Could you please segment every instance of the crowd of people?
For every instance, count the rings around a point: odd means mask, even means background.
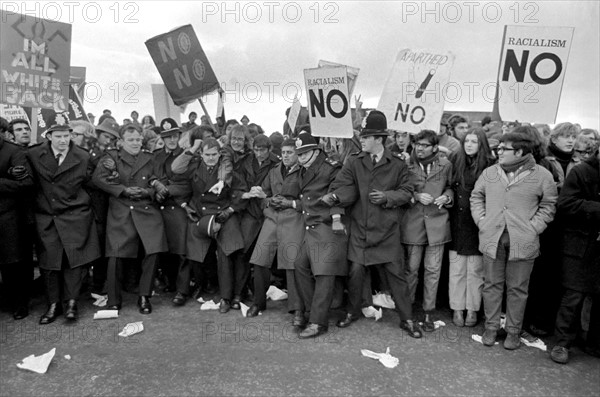
[[[244,115],[242,122],[219,120],[216,126],[192,112],[182,125],[167,117],[157,127],[153,118],[133,112],[120,126],[107,109],[99,119],[51,125],[37,144],[31,145],[31,127],[26,119],[0,120],[0,266],[5,292],[17,321],[28,316],[34,257],[43,279],[48,306],[38,323],[50,324],[62,314],[71,322],[78,318],[78,298],[86,281],[94,293],[107,295],[109,309],[121,310],[123,289],[137,294],[141,314],[152,313],[151,297],[159,279],[166,292],[173,292],[173,306],[180,306],[203,293],[220,296],[219,311],[239,310],[242,302],[253,301],[246,315],[252,317],[267,309],[267,290],[274,281],[288,290],[288,312],[301,340],[328,332],[330,307],[339,307],[347,290],[347,314],[335,324],[343,329],[361,318],[361,310],[372,305],[374,289],[390,297],[400,317],[400,328],[414,339],[434,330],[439,283],[447,262],[449,304],[456,327],[473,327],[484,318],[483,345],[493,346],[501,329],[501,313],[506,313],[504,349],[517,350],[523,330],[539,336],[555,335],[557,341],[549,356],[557,363],[568,363],[569,351],[583,328],[588,330],[583,350],[600,357],[600,134],[567,121],[554,126],[485,120],[474,124],[459,114],[443,120],[439,131],[423,130],[417,134],[388,130],[385,114],[373,109],[366,116],[358,103],[353,139],[313,137],[306,115],[301,113],[297,127],[268,135]],[[422,297],[416,294],[421,282]]]

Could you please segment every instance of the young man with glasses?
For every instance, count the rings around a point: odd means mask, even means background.
[[[511,351],[520,347],[520,335],[528,294],[529,281],[535,258],[539,255],[539,236],[553,219],[557,197],[557,189],[551,173],[542,166],[537,165],[532,154],[534,143],[526,133],[513,132],[502,136],[497,150],[499,157],[499,163],[489,167],[481,174],[476,183],[470,199],[472,216],[479,229],[479,248],[484,256],[484,285],[482,293],[486,318],[483,345],[493,346],[500,326],[503,293],[505,284],[507,289],[506,310],[506,326],[507,336],[503,347]]]

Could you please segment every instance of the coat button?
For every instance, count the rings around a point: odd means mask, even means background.
[[[162,206],[160,208],[161,210],[165,210],[163,209],[166,207]]]
[[[133,210],[135,208],[132,206],[130,206],[130,209]]]
[[[206,207],[202,207],[202,210],[206,210]]]
[[[204,195],[206,194],[201,194],[202,197],[206,196]]]
[[[505,206],[504,205],[503,210],[507,210],[507,207]]]
[[[310,215],[307,211],[306,214],[308,217]]]
[[[176,208],[173,206],[171,206],[171,210],[174,210]]]
[[[310,197],[307,197],[307,200],[310,200]]]
[[[303,196],[301,193],[299,196],[300,199],[304,197]]]
[[[144,175],[142,178],[143,180],[147,178],[145,177]]]
[[[148,208],[146,205],[145,209],[147,210]]]
[[[507,188],[504,190],[508,192],[509,190],[509,188]]]
[[[306,230],[309,230],[309,226],[306,226]]]

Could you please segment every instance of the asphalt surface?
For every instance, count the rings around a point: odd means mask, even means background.
[[[437,311],[438,317],[448,324],[418,340],[410,338],[398,326],[399,319],[395,312],[385,309],[381,321],[363,318],[344,330],[336,328],[333,322],[344,315],[341,311],[331,311],[330,332],[316,339],[300,340],[291,325],[291,315],[286,313],[285,302],[269,302],[267,311],[255,318],[244,318],[239,310],[221,314],[216,311],[201,311],[199,302],[189,301],[184,307],[173,307],[170,301],[172,294],[162,294],[153,298],[154,313],[147,316],[138,314],[135,295],[125,294],[124,306],[117,320],[92,320],[93,314],[97,309],[89,300],[80,302],[80,319],[74,324],[67,324],[62,317],[52,324],[41,326],[37,322],[45,307],[41,300],[34,303],[34,311],[24,320],[14,321],[9,312],[0,312],[0,396],[111,396],[116,395],[139,396],[205,395],[212,396],[286,395],[293,396],[397,395],[596,396],[600,395],[600,360],[573,348],[569,365],[559,365],[550,360],[547,352],[524,346],[515,351],[507,351],[499,344],[490,348],[473,341],[470,335],[482,333],[482,324],[472,328],[458,328],[452,325],[449,310]],[[16,364],[30,354],[41,355],[54,347],[58,350],[46,374],[38,374],[17,368]],[[361,348],[384,353],[387,347],[401,362],[396,368],[387,369],[379,361],[361,356]],[[126,338],[117,335],[128,322],[143,321],[144,332]]]

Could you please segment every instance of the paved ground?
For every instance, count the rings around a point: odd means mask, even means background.
[[[200,311],[200,305],[193,301],[180,308],[173,308],[170,303],[170,294],[153,298],[154,313],[146,317],[138,313],[133,295],[128,295],[119,319],[96,321],[91,319],[96,309],[89,300],[81,305],[81,319],[74,325],[67,325],[62,318],[48,326],[39,326],[37,322],[44,306],[41,301],[36,302],[35,310],[27,319],[17,322],[6,312],[0,313],[0,395],[5,396],[124,395],[131,396],[154,395],[291,395],[333,396],[354,395],[457,395],[599,396],[600,392],[600,361],[573,348],[572,362],[565,366],[553,363],[546,352],[523,346],[518,351],[506,351],[501,344],[488,348],[471,340],[471,333],[482,333],[481,325],[473,329],[453,327],[447,311],[438,314],[448,325],[420,340],[411,339],[398,328],[398,316],[393,312],[385,309],[383,319],[376,323],[371,319],[362,319],[345,330],[339,330],[332,324],[329,333],[315,340],[298,340],[283,302],[269,302],[269,310],[257,318],[243,318],[238,310],[222,315],[215,311]],[[46,374],[40,375],[18,369],[15,364],[28,355],[45,353],[55,346],[58,350]],[[376,361],[361,356],[360,348],[383,353],[388,346],[401,365],[389,370]],[[127,338],[117,336],[125,324],[141,320],[145,323],[143,333]],[[342,316],[342,312],[331,312],[332,321]]]

